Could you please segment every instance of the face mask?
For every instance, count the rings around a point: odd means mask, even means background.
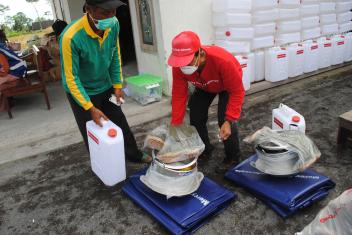
[[[180,67],[180,71],[181,70],[183,74],[188,75],[190,75],[197,71],[198,67],[199,66],[192,65],[194,66],[186,66]],[[198,55],[195,65],[196,64],[197,64],[199,57]]]
[[[117,18],[114,16],[110,18],[99,20],[97,20],[93,18],[89,15],[92,20],[93,21],[96,28],[100,30],[105,30],[109,28],[111,28],[115,25],[117,24]],[[99,23],[94,23],[97,21]]]

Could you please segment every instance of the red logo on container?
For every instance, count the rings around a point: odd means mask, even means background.
[[[278,59],[283,58],[287,57],[286,56],[286,54],[281,54],[277,55],[277,57]]]
[[[226,31],[225,34],[227,37],[231,36],[231,32],[230,31]]]
[[[279,120],[276,118],[274,118],[274,123],[278,125],[282,130],[283,128],[283,123]]]
[[[247,64],[241,64],[241,68],[246,68],[247,66]]]
[[[311,49],[312,50],[318,49],[318,46],[316,45],[314,46],[312,46]]]
[[[331,47],[331,43],[327,43],[323,45],[325,46],[323,47]]]
[[[337,45],[344,45],[344,44],[343,40],[342,42],[338,42]]]
[[[304,50],[298,50],[296,53],[297,55],[305,53],[304,52]]]
[[[88,130],[88,135],[92,140],[98,144],[99,144],[99,139],[89,131]]]

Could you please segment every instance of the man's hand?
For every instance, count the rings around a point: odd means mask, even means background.
[[[114,89],[114,95],[115,93],[117,103],[120,103],[122,98],[123,101],[124,99],[124,94],[122,90],[123,89],[117,88]]]
[[[97,108],[93,106],[93,107],[89,109],[89,110],[91,114],[92,119],[95,123],[101,127],[103,126],[101,120],[102,117],[104,120],[108,120],[108,119],[102,111]]]
[[[226,121],[225,121],[221,127],[219,134],[220,139],[223,141],[228,139],[231,134],[231,126],[230,122]]]

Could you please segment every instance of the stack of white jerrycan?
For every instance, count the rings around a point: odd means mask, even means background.
[[[319,0],[301,0],[300,12],[301,18],[301,36],[302,40],[317,38],[321,36],[320,21],[320,9]]]
[[[303,133],[305,133],[306,126],[305,124],[305,120],[303,116],[288,106],[281,103],[278,108],[272,110],[272,129],[275,130],[297,130]]]
[[[113,122],[109,121],[102,120],[103,127],[98,126],[94,121],[88,121],[86,124],[89,148],[90,153],[91,167],[93,171],[101,180],[106,186],[112,186],[126,179],[125,151],[124,150],[124,140],[122,130],[116,125]]]

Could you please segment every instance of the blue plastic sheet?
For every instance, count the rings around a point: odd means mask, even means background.
[[[320,174],[310,169],[308,169],[296,175],[288,177],[276,177],[264,174],[251,166],[250,161],[256,161],[257,157],[258,156],[254,155],[228,171],[225,175],[226,178],[249,191],[266,204],[281,216],[285,218],[293,214],[299,210],[310,205],[315,202],[327,196],[329,192],[336,184],[328,177]]]
[[[127,195],[131,199],[145,210],[168,229],[173,234],[190,234],[194,232],[208,221],[213,216],[219,213],[229,205],[236,196],[234,193],[219,185],[205,177],[202,182],[198,190],[190,195],[182,197],[174,197],[167,199],[165,195],[159,194],[146,187],[139,179],[140,175],[146,173],[143,171],[129,177],[122,189]]]

